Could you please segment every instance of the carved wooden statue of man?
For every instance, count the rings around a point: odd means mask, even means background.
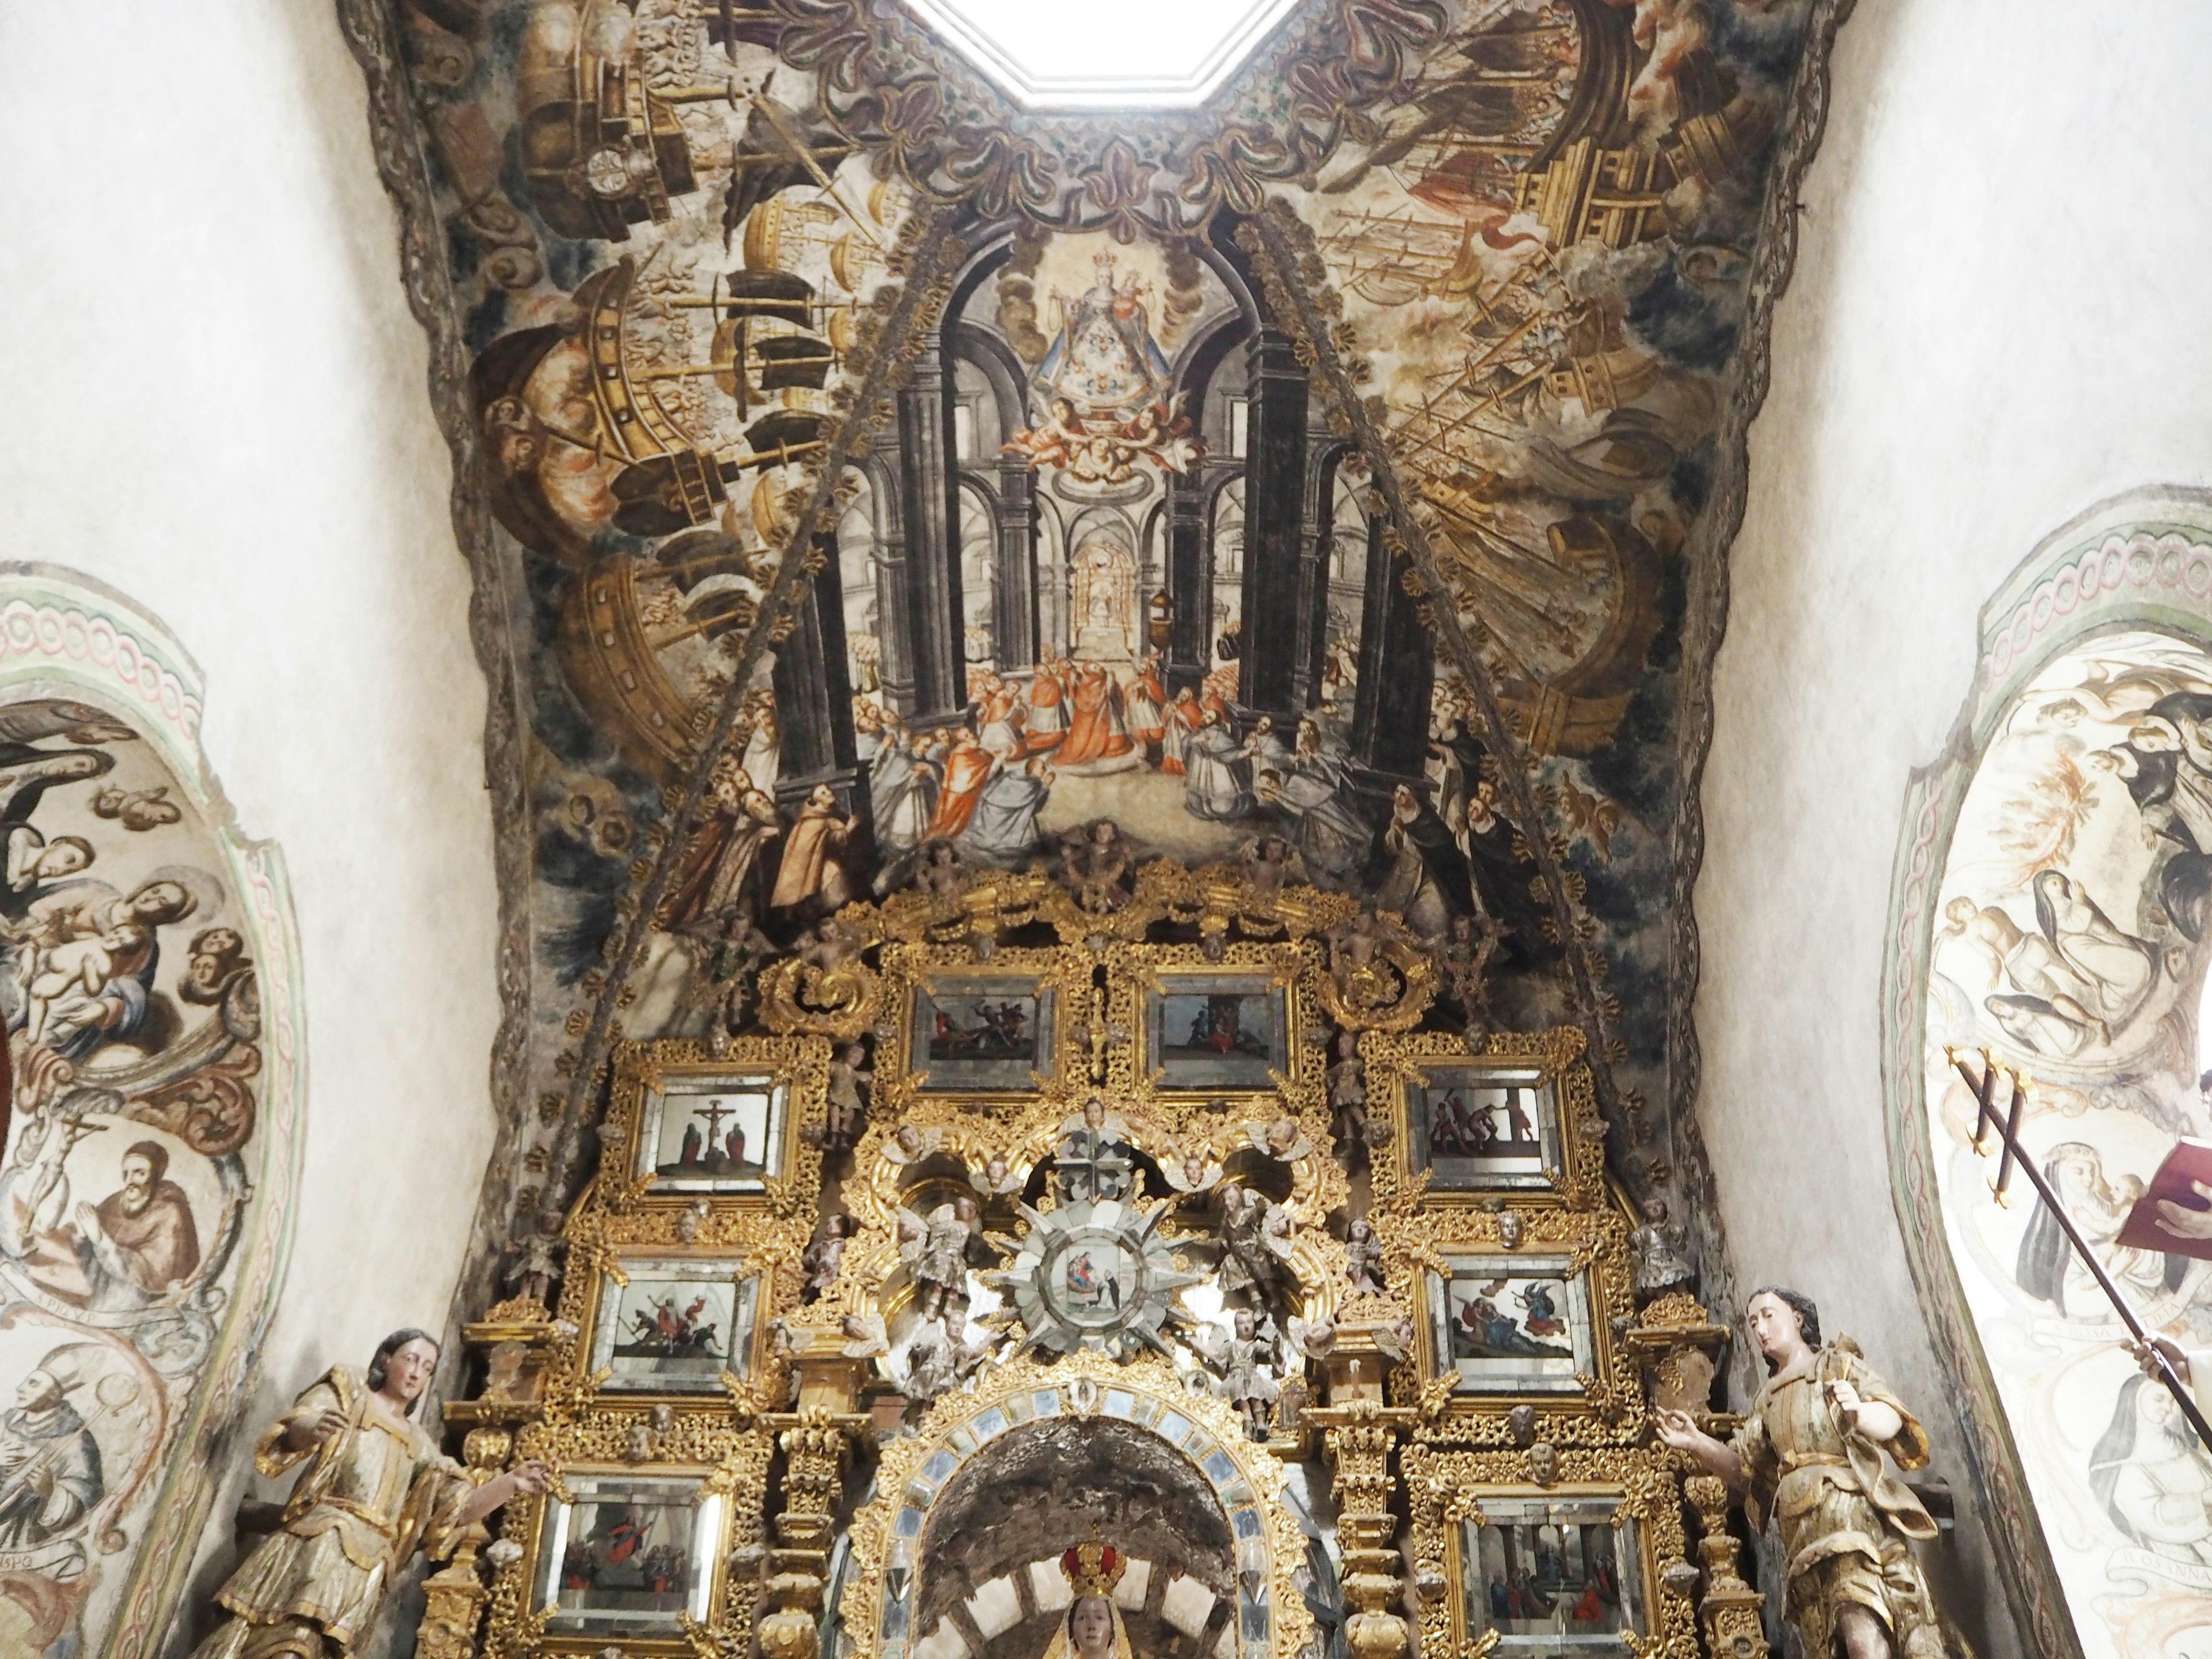
[[[1772,1510],[1787,1558],[1789,1611],[1811,1659],[1944,1659],[1948,1650],[1911,1541],[1935,1537],[1936,1526],[1919,1501],[1882,1463],[1886,1450],[1901,1469],[1924,1466],[1929,1445],[1921,1426],[1845,1337],[1823,1347],[1814,1304],[1796,1291],[1769,1287],[1753,1293],[1747,1308],[1747,1328],[1769,1369],[1769,1378],[1731,1443],[1723,1443],[1701,1431],[1686,1413],[1666,1409],[1654,1418],[1658,1437],[1743,1494],[1756,1525]]]
[[[217,1595],[230,1618],[194,1652],[193,1659],[325,1659],[344,1655],[368,1626],[392,1577],[418,1548],[435,1558],[449,1554],[462,1533],[514,1497],[545,1491],[550,1471],[534,1461],[477,1486],[461,1467],[443,1456],[412,1415],[438,1361],[436,1341],[420,1330],[402,1329],[384,1339],[365,1374],[349,1366],[335,1366],[261,1436],[256,1448],[256,1468],[271,1479],[305,1462],[307,1466],[285,1506],[281,1528],[261,1542]]]

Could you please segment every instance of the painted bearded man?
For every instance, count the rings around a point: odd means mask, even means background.
[[[1788,1607],[1809,1659],[1945,1659],[1948,1649],[1911,1542],[1936,1536],[1936,1524],[1911,1491],[1882,1465],[1886,1451],[1901,1469],[1924,1466],[1929,1446],[1922,1427],[1846,1338],[1823,1347],[1815,1304],[1796,1291],[1771,1287],[1754,1291],[1747,1306],[1746,1322],[1770,1372],[1750,1414],[1727,1444],[1705,1433],[1683,1411],[1662,1410],[1654,1419],[1658,1437],[1745,1496],[1755,1526],[1771,1510],[1787,1558]]]
[[[199,1265],[201,1252],[191,1209],[183,1188],[167,1177],[170,1155],[161,1145],[149,1140],[136,1143],[126,1151],[121,1163],[122,1188],[94,1206],[80,1205],[76,1217],[79,1237],[112,1279],[127,1282],[146,1295],[157,1295],[190,1277]]]

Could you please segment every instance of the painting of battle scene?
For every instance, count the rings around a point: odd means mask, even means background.
[[[2192,1432],[2169,1396],[2135,1370],[2120,1345],[2127,1332],[2045,1206],[1990,1204],[1987,1170],[1969,1147],[1975,1105],[1944,1050],[1987,1050],[2036,1080],[2021,1138],[2142,1322],[2197,1347],[2212,1340],[2212,1264],[2199,1255],[2212,1229],[2195,1210],[2173,1218],[2170,1251],[2119,1237],[2176,1134],[2203,1138],[2210,1127],[2199,1033],[2212,914],[2212,658],[2187,642],[2142,633],[2109,635],[2076,647],[2036,678],[2002,714],[1968,787],[1938,896],[1928,993],[1928,1097],[1948,1236],[2041,1512],[2069,1540],[2055,1556],[2083,1630],[2178,1632],[2212,1626],[2212,1498]]]
[[[1122,888],[1146,858],[1244,860],[1396,913],[1469,970],[1464,1018],[1523,1029],[1584,1021],[1610,1102],[1664,1109],[1667,904],[1688,552],[1711,492],[1760,199],[1804,23],[1802,0],[1525,0],[1392,9],[1380,66],[1331,62],[1298,95],[1325,100],[1280,152],[1224,142],[1218,174],[1147,149],[1150,185],[1113,183],[1081,127],[1020,126],[1054,161],[1026,173],[959,149],[994,106],[902,24],[793,0],[728,20],[665,0],[526,0],[496,31],[410,13],[441,72],[418,82],[472,365],[465,405],[497,534],[475,556],[510,570],[529,738],[526,788],[539,925],[528,1093],[573,1094],[564,1015],[583,1003],[590,1049],[621,994],[629,1034],[705,1036],[751,1028],[754,974],[766,962],[833,957],[837,908],[964,872],[1032,867],[1103,871]],[[919,137],[822,64],[849,47],[872,85],[951,88],[962,118]],[[642,120],[600,133],[586,83],[647,99]],[[951,249],[941,289],[903,282],[916,248]],[[829,460],[864,386],[884,418]],[[1666,1186],[1672,1172],[1645,1131],[1633,1182]],[[1221,120],[1280,119],[1240,81]],[[1316,316],[1341,317],[1320,356],[1304,347]]]
[[[87,702],[33,696],[0,703],[0,1012],[6,1019],[7,1156],[0,1170],[0,1649],[52,1651],[108,1611],[149,1519],[155,1481],[220,1334],[253,1181],[260,1015],[248,931],[214,834],[160,754],[130,723]]]
[[[1014,1089],[1029,1087],[1034,1076],[1052,1074],[1055,994],[1021,976],[965,975],[916,990],[911,1069],[926,1076],[930,1087],[940,1089]]]
[[[680,1259],[619,1261],[625,1282],[617,1283],[611,1273],[602,1291],[594,1334],[593,1369],[611,1370],[608,1388],[659,1392],[713,1392],[724,1371],[742,1377],[750,1370],[757,1279],[731,1263]]]

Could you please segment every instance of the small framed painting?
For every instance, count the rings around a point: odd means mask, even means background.
[[[1033,1087],[1035,1074],[1052,1075],[1054,1060],[1056,996],[1054,988],[1032,976],[1018,974],[935,974],[914,988],[908,1070],[928,1092],[1025,1090]]]
[[[725,1504],[723,1498],[703,1492],[702,1475],[656,1475],[563,1471],[567,1498],[549,1498],[541,1529],[535,1609],[549,1613],[548,1632],[592,1636],[682,1637],[684,1614],[703,1621],[709,1613]]]
[[[1468,1649],[1501,1655],[1626,1656],[1644,1627],[1644,1566],[1635,1519],[1623,1515],[1618,1495],[1504,1497],[1485,1494],[1480,1500],[1480,1519],[1461,1522],[1456,1540],[1458,1586]]]
[[[1144,1006],[1147,1064],[1158,1087],[1170,1091],[1266,1089],[1275,1075],[1291,1072],[1289,988],[1271,975],[1231,973],[1175,975],[1145,991]]]
[[[660,1085],[646,1090],[639,1134],[636,1172],[658,1193],[762,1194],[769,1182],[782,1179],[789,1154],[788,1085],[773,1073],[733,1071],[668,1073]]]
[[[1551,1191],[1559,1185],[1564,1167],[1558,1089],[1542,1068],[1522,1061],[1476,1060],[1419,1067],[1406,1082],[1407,1154],[1412,1170],[1430,1171],[1431,1192]]]
[[[1569,1256],[1517,1253],[1495,1255],[1447,1255],[1445,1273],[1426,1273],[1430,1334],[1435,1375],[1457,1370],[1464,1395],[1577,1395],[1583,1389],[1577,1376],[1596,1374],[1587,1269],[1577,1269]]]
[[[744,1378],[755,1368],[759,1280],[756,1271],[727,1258],[622,1258],[603,1276],[594,1317],[590,1368],[612,1371],[604,1385],[608,1390],[681,1394],[715,1394],[724,1371]]]

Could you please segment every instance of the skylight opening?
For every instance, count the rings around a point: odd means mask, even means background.
[[[1045,110],[1176,109],[1194,107],[1210,97],[1297,5],[1299,0],[1127,0],[1111,14],[1050,0],[908,0],[921,18],[1024,106]]]

